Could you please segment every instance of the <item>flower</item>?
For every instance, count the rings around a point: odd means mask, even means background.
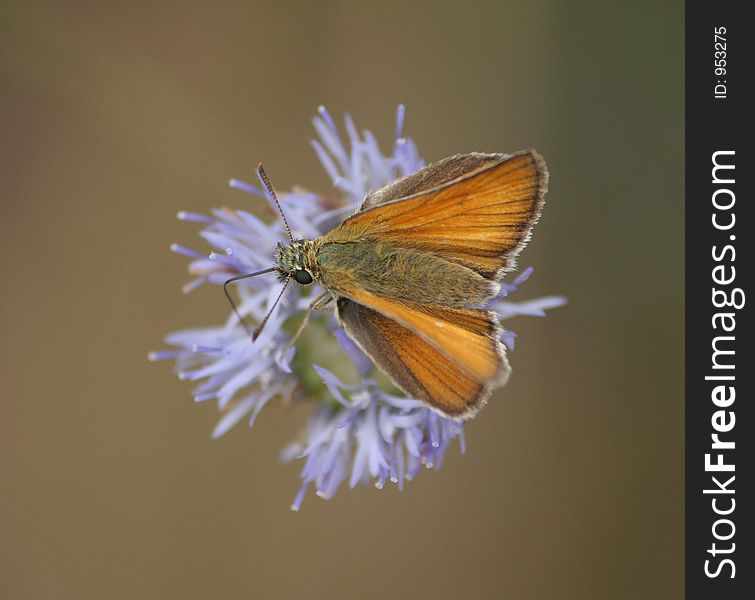
[[[290,508],[298,511],[310,485],[322,498],[330,499],[347,479],[350,487],[371,482],[380,489],[389,480],[403,489],[404,482],[413,479],[423,466],[439,470],[451,442],[458,437],[462,454],[465,446],[462,423],[435,413],[417,400],[388,393],[373,379],[374,365],[325,311],[315,311],[305,333],[294,346],[290,346],[293,328],[322,289],[291,285],[254,344],[233,312],[223,326],[174,332],[164,339],[174,349],[150,353],[150,360],[173,359],[179,378],[196,382],[193,395],[196,402],[216,401],[223,414],[212,433],[217,438],[246,418],[251,427],[262,409],[273,400],[289,404],[302,399],[313,399],[315,407],[301,438],[285,447],[281,454],[282,461],[303,460],[300,488]],[[356,211],[367,193],[425,166],[412,140],[403,136],[404,106],[398,107],[392,152],[384,156],[372,132],[359,132],[350,116],[345,116],[345,141],[329,113],[322,106],[313,121],[318,137],[311,145],[338,193],[336,198],[300,190],[278,194],[295,238],[315,239]],[[214,250],[207,255],[174,244],[170,249],[190,259],[189,272],[194,277],[183,289],[188,292],[206,283],[221,285],[232,277],[269,268],[278,242],[287,236],[282,219],[265,222],[256,214],[243,210],[215,209],[208,215],[179,212],[180,220],[203,224],[200,234]],[[259,322],[278,298],[282,285],[272,276],[262,275],[237,282],[239,316]],[[566,300],[558,295],[515,304],[508,297],[533,273],[530,267],[509,284],[505,283],[490,306],[504,319],[518,315],[543,316],[545,310],[563,305]],[[231,179],[231,187],[266,200],[275,215],[277,210],[265,187]],[[501,340],[512,351],[516,334],[506,329]]]

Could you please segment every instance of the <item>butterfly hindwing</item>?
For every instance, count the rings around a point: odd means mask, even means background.
[[[449,416],[466,418],[473,415],[485,400],[494,386],[504,383],[510,372],[504,349],[499,340],[501,331],[495,313],[479,309],[466,309],[414,303],[381,297],[359,289],[339,290],[338,313],[345,330],[400,387],[409,394],[428,403]]]
[[[441,413],[449,417],[461,419],[473,417],[486,400],[494,384],[490,381],[480,381],[457,362],[409,328],[377,311],[343,297],[337,303],[338,317],[346,332],[396,384],[410,396],[425,402]],[[504,372],[509,373],[507,364]]]

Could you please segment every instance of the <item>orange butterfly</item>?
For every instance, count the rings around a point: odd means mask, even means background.
[[[400,179],[367,196],[359,211],[333,230],[314,240],[294,240],[289,230],[290,244],[278,244],[274,268],[234,278],[228,282],[274,270],[286,285],[293,279],[302,286],[317,282],[327,290],[310,305],[316,310],[335,300],[337,317],[346,332],[400,389],[444,415],[457,419],[470,419],[480,410],[494,388],[505,383],[510,373],[496,313],[483,307],[499,293],[502,275],[514,268],[516,257],[527,242],[544,204],[548,175],[544,160],[533,150],[508,155],[475,153],[451,156]],[[276,202],[275,194],[260,164],[259,174]],[[267,316],[256,329],[254,339],[266,322]]]

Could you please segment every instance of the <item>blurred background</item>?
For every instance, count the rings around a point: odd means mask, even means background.
[[[7,598],[533,598],[681,598],[683,581],[683,2],[320,2],[50,2],[5,0],[0,7],[0,238],[3,401],[0,410],[0,597]],[[407,105],[406,130],[429,161],[460,152],[536,148],[547,158],[552,179],[544,216],[519,263],[536,271],[515,299],[558,293],[571,301],[544,319],[520,318],[508,324],[519,333],[512,380],[466,428],[468,451],[461,457],[455,443],[441,472],[424,472],[401,493],[395,487],[343,489],[329,502],[308,495],[300,514],[289,512],[301,465],[280,465],[277,454],[305,422],[309,408],[265,410],[252,431],[242,425],[215,442],[209,437],[219,415],[214,405],[192,403],[189,384],[175,379],[168,363],[148,363],[146,357],[170,330],[222,323],[228,308],[217,287],[182,296],[186,261],[167,250],[172,241],[204,250],[194,225],[177,222],[176,211],[249,206],[252,198],[227,187],[228,178],[252,179],[255,163],[263,159],[278,189],[332,190],[308,142],[314,136],[310,120],[321,103],[339,118],[346,110],[388,146],[398,103]]]

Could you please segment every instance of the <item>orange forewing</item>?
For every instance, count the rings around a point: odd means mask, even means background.
[[[458,154],[430,164],[417,171],[395,181],[376,191],[369,193],[360,208],[361,211],[392,201],[422,193],[438,188],[460,178],[469,177],[475,173],[500,163],[508,155],[497,153],[475,153]]]
[[[496,279],[506,270],[513,268],[516,256],[528,239],[532,228],[539,216],[547,186],[547,170],[541,157],[533,151],[510,155],[499,155],[499,160],[475,167],[472,172],[427,191],[379,204],[357,213],[327,236],[334,241],[367,237],[433,253],[470,267],[485,277]]]

